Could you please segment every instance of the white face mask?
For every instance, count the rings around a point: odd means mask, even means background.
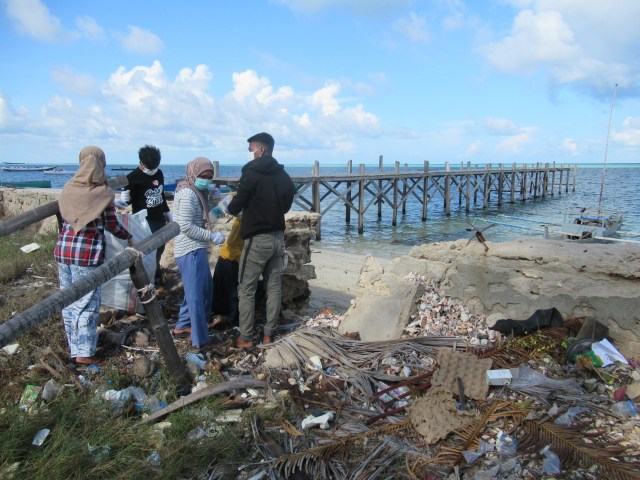
[[[251,161],[254,160],[254,152],[250,152],[252,151],[248,152],[247,156],[247,160]]]
[[[146,175],[153,176],[158,170],[158,168],[154,168],[156,169],[143,169],[143,173],[148,174]]]

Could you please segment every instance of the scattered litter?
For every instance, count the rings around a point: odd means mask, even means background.
[[[559,458],[554,452],[550,450],[550,445],[547,445],[541,452],[544,457],[543,466],[543,472],[547,474],[557,474],[561,472],[561,467]]]
[[[42,445],[49,434],[50,433],[50,429],[46,428],[39,430],[36,434],[32,442],[32,445],[37,446],[42,446]]]
[[[185,360],[188,362],[194,363],[194,364],[198,365],[200,369],[204,369],[206,365],[207,361],[200,355],[193,353],[189,353],[185,356]]]
[[[20,344],[17,343],[13,344],[7,345],[2,348],[2,351],[8,355],[14,355],[19,349],[19,345]]]
[[[42,391],[42,387],[34,385],[26,385],[19,402],[19,407],[21,411],[31,412],[34,405],[36,401],[40,395]]]
[[[518,444],[517,440],[509,435],[499,432],[496,442],[496,450],[501,458],[510,458],[514,456],[516,452]]]
[[[154,466],[159,467],[161,466],[160,453],[156,450],[154,450],[146,459],[147,462]]]
[[[60,393],[64,389],[64,385],[57,382],[53,379],[46,382],[43,389],[41,393],[42,399],[49,402],[55,399]]]
[[[102,398],[112,403],[111,404],[114,409],[122,409],[127,403],[133,399],[137,402],[143,403],[147,396],[141,388],[136,386],[131,386],[121,390],[108,390],[102,394]]]
[[[479,444],[477,451],[466,450],[462,452],[465,459],[468,464],[472,463],[478,458],[486,453],[494,451],[494,446],[488,442],[480,439]]]
[[[329,428],[329,423],[334,417],[334,412],[327,412],[322,415],[315,417],[317,416],[310,415],[303,419],[301,425],[301,429],[305,430],[318,425],[321,429],[325,430]]]
[[[308,363],[309,368],[317,370],[321,370],[323,369],[323,365],[322,364],[321,359],[318,355],[314,355],[309,357],[309,365]]]
[[[570,426],[574,418],[578,415],[588,410],[586,407],[570,407],[566,412],[555,420],[554,423],[560,425]]]
[[[591,348],[596,355],[602,360],[602,367],[607,366],[612,364],[615,362],[621,362],[628,365],[628,362],[625,358],[606,338],[602,340],[591,345]]]
[[[630,400],[623,401],[614,403],[611,409],[612,413],[617,416],[621,418],[626,418],[634,416],[638,414],[638,411],[636,407],[634,402]]]
[[[40,248],[40,245],[36,243],[32,243],[25,245],[19,249],[21,250],[21,251],[25,253],[30,253]]]
[[[107,460],[110,454],[111,450],[109,445],[105,445],[101,447],[94,447],[88,443],[87,445],[88,451],[91,456],[94,463],[99,463]]]
[[[498,386],[507,385],[511,383],[512,378],[512,374],[510,369],[499,369],[497,370],[487,370],[486,374],[487,384],[494,386]]]

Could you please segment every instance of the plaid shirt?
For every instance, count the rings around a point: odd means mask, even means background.
[[[88,224],[78,232],[74,232],[73,228],[65,220],[54,251],[54,257],[58,263],[85,266],[96,266],[104,263],[106,246],[105,229],[117,237],[123,239],[128,239],[132,236],[117,219],[114,206],[112,205],[105,209],[101,216]]]

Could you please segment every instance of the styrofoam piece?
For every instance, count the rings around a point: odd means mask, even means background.
[[[512,378],[512,374],[510,369],[499,369],[497,370],[487,370],[486,374],[487,384],[495,386],[507,385],[511,383]]]

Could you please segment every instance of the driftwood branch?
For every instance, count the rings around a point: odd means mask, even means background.
[[[218,384],[212,385],[192,393],[181,398],[164,408],[153,413],[141,421],[141,425],[153,422],[163,417],[188,405],[212,395],[218,394],[237,389],[252,388],[268,388],[267,382],[251,379],[237,379]]]

